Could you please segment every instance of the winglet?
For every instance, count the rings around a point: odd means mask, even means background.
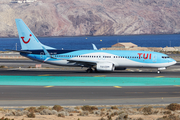
[[[96,45],[92,43],[93,48],[94,50],[98,50],[96,46],[94,46]]]

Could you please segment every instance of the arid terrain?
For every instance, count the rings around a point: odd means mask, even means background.
[[[21,18],[30,28],[37,36],[71,36],[94,35],[92,36],[101,35],[118,35],[141,34],[169,34],[180,33],[180,0],[38,0],[34,2],[30,3],[10,3],[11,0],[0,0],[0,37],[18,37],[15,21],[16,18]]]
[[[2,108],[0,110],[0,116],[1,120],[3,120],[7,117],[7,120],[180,120],[180,104],[172,103],[173,104],[165,105],[128,105],[108,106],[87,106],[89,105],[84,106],[68,107],[63,107],[58,105],[54,105],[53,107],[42,106],[38,107],[18,108],[23,110],[8,109]]]

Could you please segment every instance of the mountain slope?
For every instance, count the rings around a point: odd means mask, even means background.
[[[16,3],[0,3],[0,37],[9,37],[18,36],[15,24],[15,18],[21,18],[30,28],[37,36],[68,36],[91,35],[117,35],[140,34],[172,34],[180,32],[180,4],[179,0],[87,0],[50,0],[44,0],[31,3],[24,3],[20,4]]]

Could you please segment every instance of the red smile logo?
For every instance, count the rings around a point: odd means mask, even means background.
[[[21,36],[22,41],[26,44],[30,42],[30,38],[29,37],[28,41],[25,41],[23,36],[22,38]],[[31,37],[33,35],[30,34],[29,36]]]

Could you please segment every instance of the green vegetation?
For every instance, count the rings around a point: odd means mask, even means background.
[[[138,118],[137,120],[144,120],[142,118]]]
[[[163,114],[171,114],[171,111],[164,111]]]
[[[0,108],[0,111],[4,111],[4,109],[2,108]]]
[[[8,67],[3,65],[1,66],[0,67],[1,68],[8,68]]]
[[[27,117],[30,118],[35,118],[35,114],[32,112],[28,114]]]
[[[50,109],[46,106],[41,106],[37,108],[37,111],[41,111],[45,109]]]
[[[76,106],[77,107],[73,107],[75,108],[73,109],[80,110],[80,107]]]
[[[93,110],[97,110],[99,109],[95,106],[92,106],[86,105],[80,108],[84,111],[87,111],[92,112]]]
[[[180,117],[173,114],[172,114],[168,116],[164,116],[161,118],[156,119],[158,120],[180,120]]]
[[[106,120],[106,119],[102,117],[102,118],[98,120]]]
[[[116,106],[111,106],[111,110],[112,109],[118,110],[118,107]]]
[[[180,104],[174,103],[173,103],[169,105],[168,104],[167,109],[174,111],[177,110],[180,110]]]
[[[25,108],[25,110],[29,111],[31,113],[38,112],[36,108],[37,107],[28,107],[30,108]]]
[[[13,120],[15,119],[11,119],[2,117],[1,119],[0,117],[0,120]]]
[[[80,116],[88,116],[89,114],[89,112],[88,111],[85,111],[81,112],[77,115]]]
[[[64,108],[59,105],[54,105],[52,109],[57,111],[58,112],[62,110],[64,110],[62,109]]]
[[[65,115],[63,114],[58,114],[58,117],[63,117],[64,119]]]
[[[152,113],[152,107],[150,106],[143,108],[144,115],[151,115]]]

